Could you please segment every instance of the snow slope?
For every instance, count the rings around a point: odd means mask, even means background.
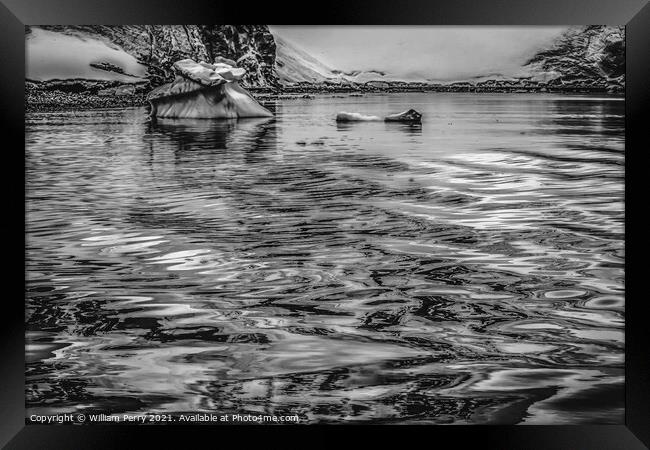
[[[88,36],[74,35],[68,35],[33,27],[26,37],[26,78],[35,81],[44,81],[54,79],[79,79],[117,81],[124,83],[132,83],[143,81],[146,74],[146,67],[138,62],[135,57],[116,47],[111,47],[103,41]],[[123,73],[92,67],[91,64],[107,64],[120,69]]]
[[[402,79],[382,71],[360,71],[344,72],[331,68],[300,48],[295,44],[280,36],[275,33],[274,38],[276,45],[276,71],[280,84],[290,84],[302,82],[313,83],[357,83],[361,84],[372,81],[405,81]],[[423,80],[412,80],[407,81],[425,81]]]
[[[341,76],[334,73],[333,69],[329,67],[285,39],[275,34],[274,38],[276,45],[276,70],[280,83],[284,84],[288,84],[300,82],[319,83],[328,80],[342,80]]]

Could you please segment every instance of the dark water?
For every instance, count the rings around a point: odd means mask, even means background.
[[[277,113],[275,119],[228,121],[164,121],[147,125],[143,109],[35,114],[27,116],[27,414],[66,412],[192,412],[298,414],[303,422],[472,423],[623,423],[624,297],[624,102],[617,98],[537,95],[392,94],[362,97],[330,96],[267,103]],[[334,115],[341,110],[383,115],[410,107],[425,114],[422,126],[378,123],[335,124]]]

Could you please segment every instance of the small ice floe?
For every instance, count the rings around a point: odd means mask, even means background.
[[[370,115],[365,115],[358,113],[345,112],[341,112],[337,114],[336,119],[337,122],[363,121],[379,121],[383,120],[379,117]]]
[[[384,118],[383,121],[390,122],[421,123],[422,114],[413,109],[409,109],[409,110],[394,114],[389,115]],[[370,121],[382,121],[380,117],[371,115],[364,115],[359,113],[341,112],[336,115],[336,122]]]
[[[210,118],[225,119],[247,117],[272,117],[272,113],[261,105],[245,90],[237,83],[246,73],[245,69],[235,67],[235,62],[218,56],[213,65],[202,61],[198,63],[191,59],[186,59],[175,62],[173,66],[176,76],[174,81],[156,88],[148,94],[147,99],[151,105],[151,117],[184,118]]]

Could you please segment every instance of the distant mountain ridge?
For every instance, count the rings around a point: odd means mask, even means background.
[[[402,77],[393,75],[385,71],[376,69],[372,70],[359,70],[343,71],[330,67],[293,43],[276,34],[274,38],[276,43],[276,71],[279,83],[284,86],[301,83],[308,83],[319,84],[323,83],[349,85],[371,82],[398,82],[407,81]],[[426,82],[425,79],[410,80],[411,81]]]
[[[388,82],[403,81],[400,77],[392,75],[382,70],[353,70],[347,72],[330,67],[288,40],[276,34],[274,37],[276,45],[276,71],[279,83],[284,86],[300,83],[309,83],[318,84],[323,83],[349,85],[358,84],[374,81],[383,81]]]

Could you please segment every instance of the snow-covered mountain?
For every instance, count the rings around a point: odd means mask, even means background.
[[[273,36],[276,44],[276,56],[275,63],[276,73],[281,84],[289,84],[302,82],[313,83],[320,83],[330,80],[339,82],[345,79],[331,68],[290,42],[276,34]]]
[[[554,86],[598,87],[620,89],[625,85],[625,32],[622,26],[589,26],[571,27],[548,47],[533,54],[515,76],[504,76],[500,74],[479,74],[468,79],[451,80],[441,84],[450,84],[464,82],[476,85],[506,82],[515,83],[519,80],[529,80]],[[287,85],[298,83],[328,84],[335,83],[348,84],[382,83],[390,84],[405,82],[430,83],[442,83],[432,79],[407,79],[379,70],[344,72],[326,65],[294,44],[275,34],[276,50],[276,70],[280,84]]]
[[[323,83],[334,84],[361,84],[369,82],[387,82],[404,81],[399,77],[380,70],[352,71],[346,72],[330,67],[300,48],[295,44],[280,36],[275,33],[274,38],[276,46],[276,58],[275,62],[278,81],[283,85],[289,85],[299,83],[308,83],[319,84]]]
[[[411,82],[432,84],[437,80],[419,79],[405,79],[380,69],[345,72],[329,66],[291,42],[276,34],[272,34],[267,25],[120,25],[116,26],[60,26],[26,27],[27,58],[27,79],[39,82],[49,82],[53,80],[90,80],[98,90],[98,83],[135,84],[146,90],[170,81],[174,75],[171,66],[177,60],[187,58],[210,61],[219,55],[234,60],[247,71],[243,84],[249,87],[275,88],[296,85],[375,85],[379,88]],[[585,26],[570,28],[548,47],[532,55],[516,77],[504,77],[498,74],[479,74],[466,80],[451,80],[442,84],[465,82],[479,87],[485,83],[511,83],[517,80],[532,80],[553,87],[577,86],[622,90],[625,80],[625,36],[623,27]]]
[[[593,26],[571,27],[564,33],[547,49],[543,50],[532,56],[525,66],[530,72],[532,77],[544,81],[551,81],[556,84],[573,84],[587,86],[604,84],[608,86],[625,84],[625,27],[615,26],[591,25]]]

